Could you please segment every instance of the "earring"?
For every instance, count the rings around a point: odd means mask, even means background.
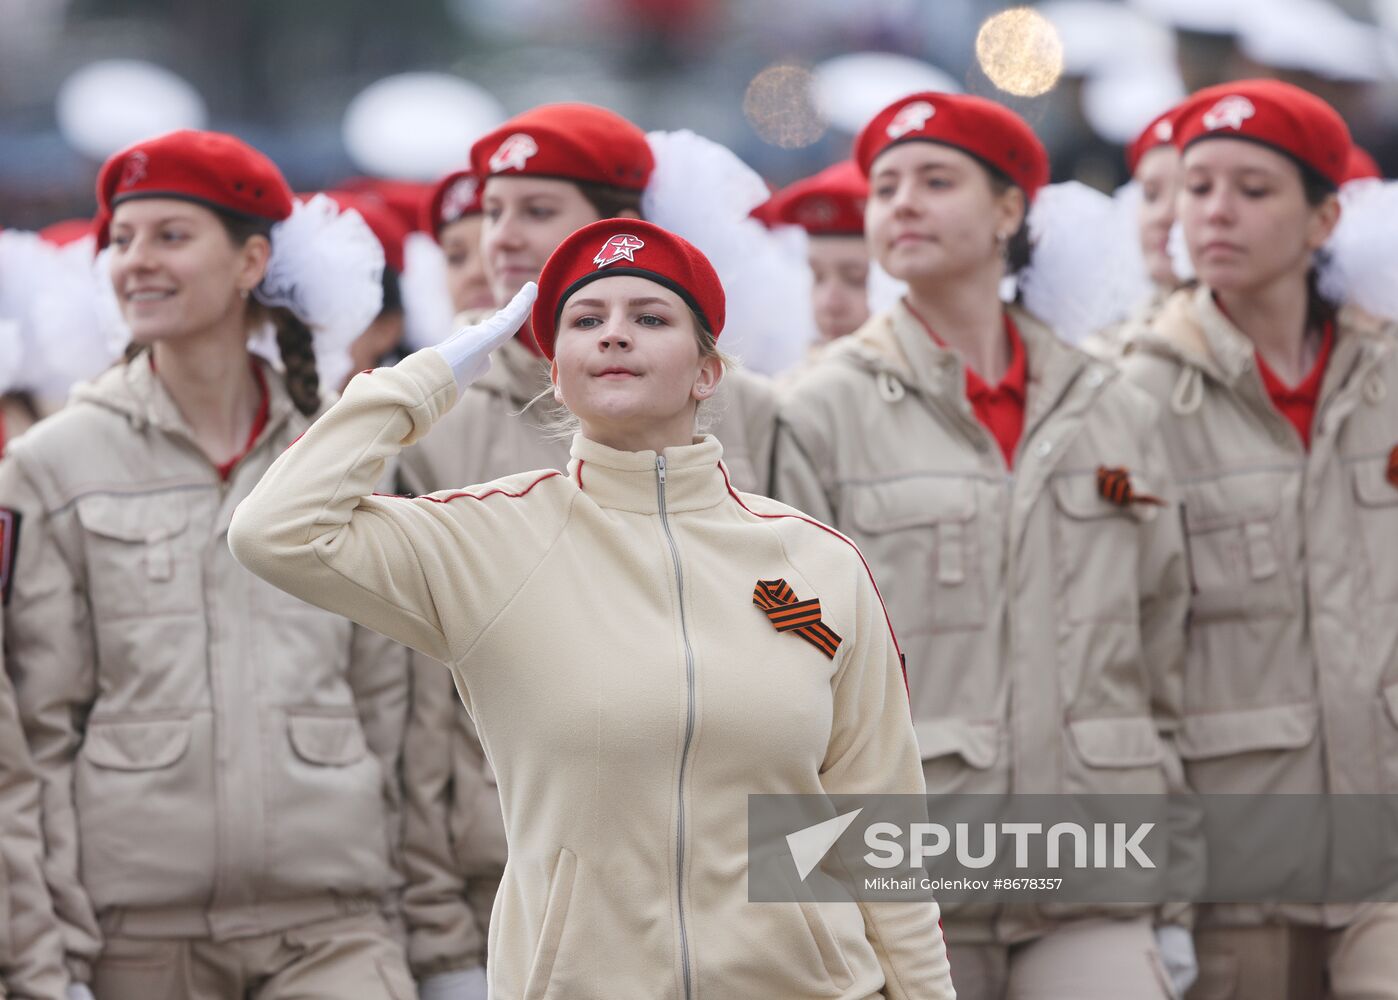
[[[244,300],[248,300],[251,290],[246,288],[240,288],[239,291],[240,297]]]

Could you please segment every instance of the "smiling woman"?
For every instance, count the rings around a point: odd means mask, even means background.
[[[639,220],[613,219],[590,225],[566,238],[545,264],[538,289],[527,284],[504,311],[435,348],[353,380],[342,400],[286,454],[234,517],[229,542],[241,562],[278,586],[402,640],[449,667],[495,768],[511,854],[491,919],[491,995],[603,998],[720,996],[858,1000],[949,1000],[953,995],[934,903],[749,903],[746,811],[748,794],[921,793],[923,785],[896,642],[859,552],[844,538],[789,507],[733,489],[717,438],[694,436],[694,409],[718,387],[724,365],[714,346],[725,321],[725,293],[708,259],[683,239]],[[550,364],[556,395],[582,422],[567,473],[538,471],[413,499],[372,494],[386,461],[442,417],[466,384],[486,371],[490,351],[520,328],[532,301],[532,335]],[[816,599],[828,640],[818,645],[777,630],[755,593],[763,581],[787,580],[802,600]]]
[[[6,666],[15,678],[22,720],[44,788],[49,871],[71,967],[104,1000],[205,1000],[257,990],[268,998],[310,994],[388,999],[413,992],[406,961],[379,907],[396,886],[397,794],[388,778],[397,773],[406,691],[406,650],[346,620],[278,594],[235,563],[223,539],[237,503],[321,409],[311,335],[303,319],[261,305],[255,299],[274,260],[288,273],[326,266],[323,246],[281,238],[297,208],[278,168],[232,135],[181,131],[139,143],[107,161],[98,185],[113,290],[133,340],[129,359],[76,389],[70,405],[13,443],[0,470],[0,500],[6,524],[23,524],[5,603]],[[249,336],[269,317],[278,324],[286,376],[249,351]],[[349,300],[365,292],[346,277],[335,290]]]

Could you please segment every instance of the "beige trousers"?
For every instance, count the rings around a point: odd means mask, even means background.
[[[958,1000],[1174,1000],[1172,988],[1158,952],[1150,920],[1143,918],[1131,920],[1089,919],[1068,922],[1041,938],[1018,946],[948,944],[948,956]]]
[[[1187,1000],[1398,1000],[1398,904],[1388,903],[1374,906],[1348,926],[1338,929],[1285,925],[1238,928],[1202,928],[1195,935],[1201,973]]]
[[[381,917],[376,913],[334,918],[270,934],[217,942],[206,939],[109,937],[93,970],[92,991],[101,1000],[382,1000],[416,1000],[417,995],[402,949]]]

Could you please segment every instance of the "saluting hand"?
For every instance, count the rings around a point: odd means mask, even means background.
[[[526,321],[538,293],[538,285],[528,281],[508,304],[483,321],[464,327],[433,349],[438,351],[452,368],[459,390],[485,375],[490,367],[490,355],[495,349],[511,339]]]

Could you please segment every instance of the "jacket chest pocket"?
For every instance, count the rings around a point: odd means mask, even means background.
[[[153,616],[199,610],[201,584],[198,554],[189,530],[189,510],[185,500],[147,496],[131,497],[96,495],[80,499],[75,506],[78,519],[84,529],[89,593],[95,618],[100,619]]]
[[[1353,484],[1356,503],[1356,518],[1362,559],[1368,574],[1367,586],[1360,589],[1370,603],[1398,603],[1398,550],[1394,547],[1398,539],[1398,485],[1388,479],[1388,461],[1385,457],[1356,463],[1353,470]]]
[[[1237,476],[1190,486],[1184,511],[1192,589],[1191,621],[1196,623],[1292,615],[1297,604],[1291,590],[1282,522],[1281,499],[1283,486],[1275,477]]]
[[[892,611],[895,630],[909,633],[982,628],[986,617],[983,557],[979,529],[982,515],[977,512],[975,484],[973,480],[924,476],[850,487],[848,501],[853,532],[870,563],[885,600]]]
[[[1077,624],[1110,621],[1132,623],[1138,619],[1137,552],[1140,522],[1159,516],[1163,508],[1139,504],[1124,508],[1101,497],[1094,472],[1057,476],[1050,483],[1054,503],[1053,534],[1056,589],[1069,622]],[[1133,488],[1144,494],[1154,494],[1152,485],[1133,478]]]

